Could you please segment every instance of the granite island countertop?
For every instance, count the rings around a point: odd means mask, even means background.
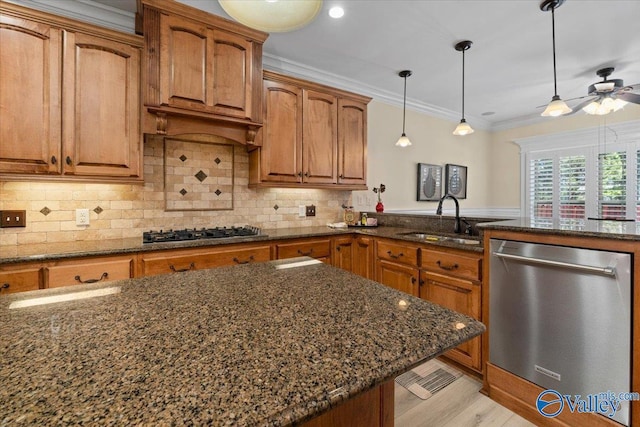
[[[260,235],[253,236],[156,243],[143,243],[142,238],[131,238],[49,243],[45,243],[13,246],[10,251],[6,246],[0,255],[0,265],[27,262],[43,262],[91,256],[101,256],[150,252],[154,251],[206,247],[244,243],[254,243],[301,238],[318,237],[328,237],[352,233],[363,234],[378,237],[383,237],[419,243],[424,243],[479,252],[483,251],[482,245],[464,245],[446,241],[438,242],[430,242],[418,239],[402,234],[411,231],[421,231],[417,228],[389,227],[385,226],[375,227],[331,228],[324,226],[305,227],[274,229],[263,229]],[[480,239],[476,236],[471,238]]]
[[[287,425],[309,419],[361,392],[366,391],[486,330],[481,323],[468,317],[309,258],[300,258],[198,271],[0,296],[0,424],[183,425]],[[102,296],[21,308],[9,308],[35,298],[73,295],[100,291]]]

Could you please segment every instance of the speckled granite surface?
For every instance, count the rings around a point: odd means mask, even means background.
[[[544,234],[564,235],[568,236],[589,237],[623,240],[635,240],[640,241],[640,222],[635,221],[609,221],[574,219],[563,219],[536,220],[529,218],[519,218],[519,219],[477,224],[481,230],[488,229],[503,230]]]
[[[414,230],[400,227],[385,227],[334,229],[327,227],[306,227],[302,228],[272,229],[262,230],[262,234],[258,236],[200,240],[179,242],[144,244],[142,240],[142,236],[138,239],[114,239],[95,241],[85,241],[17,246],[10,251],[6,249],[0,252],[0,264],[6,264],[35,261],[49,261],[90,256],[112,255],[184,248],[206,247],[251,242],[260,242],[309,237],[331,236],[352,233],[359,233],[410,241],[426,243],[482,252],[481,245],[476,246],[462,245],[450,242],[425,242],[399,233]]]
[[[288,425],[314,416],[350,397],[379,384],[444,351],[484,331],[484,325],[465,316],[338,269],[322,264],[283,269],[276,266],[301,261],[294,259],[161,276],[0,296],[0,425],[212,425]],[[30,298],[116,287],[121,292],[110,295],[25,308],[9,309],[9,304]],[[459,322],[467,326],[456,329]]]

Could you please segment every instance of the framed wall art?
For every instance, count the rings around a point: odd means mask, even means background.
[[[459,199],[465,199],[467,194],[467,167],[453,164],[445,164],[445,194],[449,194]]]
[[[418,163],[417,186],[417,201],[436,201],[440,199],[442,190],[442,167],[438,165],[427,164],[423,163]]]

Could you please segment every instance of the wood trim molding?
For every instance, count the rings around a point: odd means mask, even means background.
[[[317,91],[327,94],[333,95],[337,97],[346,98],[367,104],[372,100],[372,98],[333,87],[290,76],[267,70],[263,70],[263,75],[264,79],[277,82],[294,85],[303,89]]]

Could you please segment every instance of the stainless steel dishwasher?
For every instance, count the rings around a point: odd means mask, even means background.
[[[631,254],[623,253],[491,239],[489,322],[489,362],[542,387],[566,394],[583,396],[611,391],[617,393],[631,391]],[[629,426],[630,411],[628,402],[621,402],[621,408],[612,419]]]

